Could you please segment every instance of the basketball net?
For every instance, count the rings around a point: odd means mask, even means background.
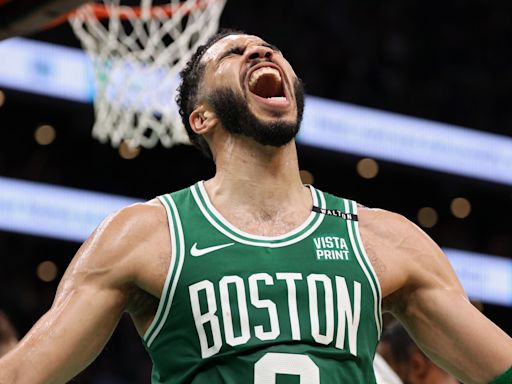
[[[141,0],[140,5],[136,7],[121,5],[119,0],[104,0],[103,4],[87,4],[77,9],[69,19],[71,26],[92,59],[95,75],[95,93],[94,104],[96,119],[93,129],[93,136],[104,143],[109,141],[115,148],[123,142],[133,148],[142,147],[151,148],[159,142],[166,148],[179,143],[188,143],[188,138],[182,123],[175,100],[180,72],[198,46],[205,43],[208,38],[216,32],[225,0],[171,0],[163,5],[154,5],[151,0]]]

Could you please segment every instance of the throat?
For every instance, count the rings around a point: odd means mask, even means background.
[[[311,190],[301,184],[297,188],[279,189],[263,189],[256,184],[250,189],[246,185],[240,188],[216,188],[211,183],[215,180],[211,180],[205,183],[205,190],[212,204],[224,219],[241,231],[254,235],[267,236],[279,236],[290,232],[304,223],[311,213],[313,202]]]
[[[237,228],[243,231],[254,235],[265,236],[279,236],[291,232],[302,225],[307,219],[312,211],[299,207],[295,210],[282,210],[274,209],[268,210],[262,209],[252,212],[245,210],[234,210],[229,212],[225,212],[225,218]]]

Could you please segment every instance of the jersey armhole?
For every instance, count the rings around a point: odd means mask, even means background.
[[[169,229],[171,245],[171,259],[164,286],[162,290],[158,307],[154,319],[143,336],[143,340],[149,350],[168,318],[173,298],[182,268],[184,259],[184,237],[180,217],[175,202],[170,194],[166,194],[158,197],[158,199],[165,209]]]
[[[347,225],[348,231],[351,243],[357,259],[370,285],[374,299],[375,308],[374,312],[378,338],[379,340],[382,332],[382,296],[381,287],[377,275],[367,254],[360,234],[358,220],[348,220]],[[353,200],[343,199],[344,201],[345,212],[353,214],[357,218],[359,204]]]

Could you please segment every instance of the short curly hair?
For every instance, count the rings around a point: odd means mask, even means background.
[[[200,62],[205,53],[210,47],[223,38],[230,35],[242,35],[246,33],[240,30],[228,29],[223,29],[208,39],[204,45],[199,46],[186,65],[180,73],[181,78],[181,82],[178,88],[178,93],[176,99],[181,117],[191,143],[197,147],[200,151],[208,157],[213,157],[210,148],[204,137],[195,133],[192,129],[189,122],[189,117],[196,106],[200,83],[204,74],[205,64]]]

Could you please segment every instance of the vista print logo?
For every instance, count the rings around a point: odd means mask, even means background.
[[[345,261],[349,261],[349,250],[346,242],[344,238],[337,236],[324,236],[320,237],[317,237],[313,239],[314,244],[316,249],[316,257],[318,261],[340,260]]]

